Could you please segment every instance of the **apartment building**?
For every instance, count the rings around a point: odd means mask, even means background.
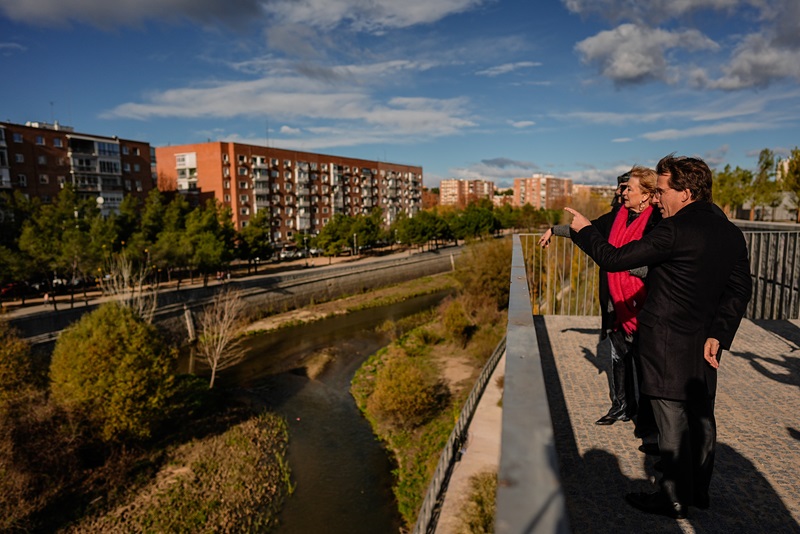
[[[46,203],[50,203],[67,183],[72,184],[79,197],[95,199],[104,215],[116,212],[124,196],[130,194],[143,198],[155,187],[154,170],[154,154],[149,143],[75,132],[73,128],[58,123],[28,122],[23,125],[0,121],[0,191],[19,191],[29,198],[39,198]]]
[[[217,200],[231,208],[235,227],[241,230],[259,211],[266,210],[270,215],[273,243],[289,242],[297,232],[315,235],[337,213],[353,216],[370,213],[375,206],[383,209],[384,223],[390,225],[402,212],[411,217],[421,209],[422,167],[349,158],[237,143],[208,142],[156,148],[158,177],[161,183],[171,182],[178,191],[188,193],[194,191],[212,192]]]
[[[534,174],[529,178],[514,178],[514,186],[513,205],[517,207],[529,204],[538,209],[559,209],[569,204],[572,194],[572,181],[568,179],[558,178],[548,175]]]
[[[487,199],[491,201],[494,195],[495,185],[493,181],[447,179],[440,182],[440,205],[454,205],[462,208],[481,199]]]

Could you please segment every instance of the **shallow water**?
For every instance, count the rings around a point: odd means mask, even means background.
[[[287,501],[281,514],[277,534],[369,534],[398,532],[402,524],[391,489],[392,467],[388,454],[375,437],[369,424],[361,415],[349,391],[350,383],[356,371],[368,357],[389,342],[388,336],[375,331],[375,327],[387,320],[396,320],[437,305],[447,293],[441,292],[385,307],[357,312],[250,338],[247,359],[235,368],[223,373],[219,379],[227,383],[236,383],[251,390],[287,419],[289,430],[288,458],[297,490]],[[334,356],[333,360],[315,380],[308,379],[301,365],[309,356],[323,351]]]

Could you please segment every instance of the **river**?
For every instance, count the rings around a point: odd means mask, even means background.
[[[436,306],[448,292],[443,292],[380,308],[366,310],[248,338],[248,355],[245,361],[220,375],[221,380],[247,388],[266,401],[272,410],[286,418],[289,430],[288,458],[296,490],[288,499],[281,513],[277,534],[369,534],[398,532],[402,524],[391,488],[393,467],[388,454],[374,435],[369,424],[359,411],[348,389],[354,374],[367,358],[389,342],[389,336],[375,329],[386,320],[395,320]],[[323,352],[334,356],[332,361],[316,379],[309,379],[302,364],[312,355]]]

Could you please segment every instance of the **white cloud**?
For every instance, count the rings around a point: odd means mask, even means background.
[[[419,24],[431,24],[448,16],[476,8],[487,0],[407,0],[400,2],[393,0],[274,0],[264,4],[265,9],[278,19],[280,23],[307,25],[322,29],[330,29],[345,23],[355,30],[377,32],[387,28],[403,28]]]
[[[12,20],[35,25],[60,26],[73,22],[85,23],[101,28],[110,28],[118,26],[135,26],[147,19],[176,21],[186,19],[210,25],[220,23],[243,23],[261,15],[261,0],[227,0],[223,2],[216,0],[115,0],[111,2],[103,0],[0,0],[0,11]]]
[[[527,128],[536,124],[534,121],[509,121],[509,124],[515,128]]]
[[[462,98],[443,99],[402,97],[378,98],[365,90],[349,87],[343,90],[305,78],[287,76],[248,81],[220,82],[201,87],[176,88],[149,95],[143,102],[131,102],[120,105],[104,114],[104,118],[154,119],[159,118],[218,118],[222,119],[263,117],[304,124],[303,129],[308,136],[317,136],[317,140],[307,139],[302,142],[312,143],[326,138],[324,146],[355,145],[361,143],[374,143],[381,139],[401,142],[403,137],[418,140],[426,138],[457,134],[476,125],[467,112],[469,102]],[[307,125],[325,126],[326,121],[338,122],[335,136],[342,137],[333,144],[329,132],[313,128]],[[294,135],[296,130],[283,132]]]
[[[118,26],[136,26],[146,20],[190,20],[210,25],[248,23],[271,16],[276,19],[275,27],[294,24],[309,26],[319,29],[329,29],[345,24],[356,30],[377,32],[384,28],[400,28],[435,22],[450,15],[474,9],[488,0],[407,0],[403,2],[392,0],[227,0],[223,2],[218,0],[95,0],[0,0],[0,11],[13,20],[37,25],[57,26],[70,22],[80,22],[103,28],[112,28]]]
[[[17,43],[5,42],[0,42],[0,54],[7,56],[15,53],[27,51],[26,47]]]
[[[764,3],[760,0],[650,0],[635,2],[628,0],[562,0],[567,9],[577,14],[586,15],[596,14],[615,22],[626,20],[655,24],[702,10],[712,10],[730,12],[741,6],[753,4],[758,5]]]
[[[615,126],[636,123],[648,123],[662,121],[672,117],[691,117],[693,112],[687,111],[679,112],[664,112],[644,113],[626,112],[628,113],[614,112],[573,112],[561,114],[551,114],[553,118],[564,120],[575,120],[592,124],[611,125]]]
[[[524,62],[508,63],[486,69],[476,72],[476,75],[494,77],[502,74],[506,74],[520,69],[541,66],[541,63],[528,61],[524,61]]]
[[[750,88],[763,88],[776,81],[791,78],[800,81],[800,49],[780,48],[757,33],[747,37],[736,49],[730,62],[722,68],[723,76],[715,80],[709,78],[705,72],[696,72],[696,81],[699,85],[714,89],[735,90]]]
[[[644,138],[653,141],[669,140],[710,135],[727,135],[739,132],[745,132],[775,128],[775,125],[765,122],[729,122],[719,124],[707,125],[678,129],[667,129],[646,133],[641,136]]]
[[[473,163],[465,167],[458,167],[449,169],[450,178],[470,180],[476,180],[476,179],[493,181],[497,187],[507,187],[513,184],[514,178],[528,177],[537,172],[542,172],[539,166],[533,162],[516,160],[499,156],[498,158],[488,159]]]
[[[302,130],[298,128],[293,128],[285,125],[280,128],[279,132],[282,134],[287,135],[296,135],[294,136],[301,134]]]
[[[581,55],[584,63],[596,65],[603,76],[613,81],[615,85],[626,85],[658,80],[669,82],[673,81],[666,55],[666,51],[677,48],[692,50],[708,49],[714,50],[720,47],[696,30],[678,31],[674,32],[631,24],[623,24],[614,29],[601,32],[576,44],[576,49]]]
[[[629,137],[624,137],[622,138],[618,138],[612,139],[612,142],[615,143],[625,143],[633,141],[633,139]]]

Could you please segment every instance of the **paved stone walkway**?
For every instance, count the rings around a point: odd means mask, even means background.
[[[691,507],[689,519],[675,520],[641,513],[626,504],[622,498],[628,491],[651,491],[655,472],[653,465],[657,457],[647,456],[637,450],[642,441],[633,436],[633,423],[617,423],[611,426],[597,426],[593,422],[609,408],[607,373],[610,363],[607,340],[599,344],[599,317],[572,317],[548,316],[544,318],[546,332],[537,331],[545,370],[572,531],[576,533],[772,533],[800,533],[800,321],[743,322],[731,351],[723,354],[720,370],[717,404],[718,446],[715,472],[711,490],[711,508],[706,511]]]

